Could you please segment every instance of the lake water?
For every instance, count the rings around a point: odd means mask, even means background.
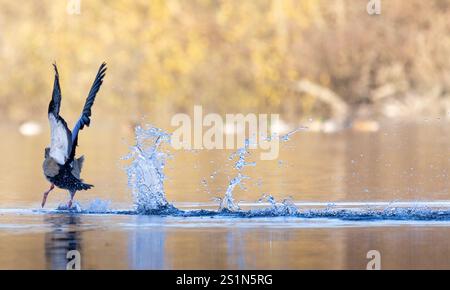
[[[108,207],[109,213],[71,213],[55,211],[59,204],[67,202],[68,194],[58,189],[51,193],[45,210],[39,209],[43,191],[49,186],[42,174],[43,151],[49,140],[48,132],[35,137],[22,137],[14,127],[2,127],[0,178],[0,269],[66,269],[66,252],[75,249],[80,252],[82,269],[365,269],[369,260],[366,256],[369,250],[380,251],[382,269],[420,269],[427,268],[450,269],[450,220],[449,215],[450,125],[439,120],[413,124],[383,124],[377,133],[360,133],[349,131],[333,134],[299,132],[288,142],[282,143],[278,161],[260,161],[256,150],[249,158],[257,166],[244,168],[243,173],[249,177],[242,188],[237,187],[233,195],[243,209],[266,208],[272,206],[256,202],[264,195],[271,195],[280,202],[287,198],[303,213],[290,216],[263,216],[250,218],[241,215],[149,216],[130,214],[120,210],[133,210],[133,197],[127,186],[127,178],[124,168],[128,162],[119,159],[127,154],[133,142],[133,131],[117,126],[98,123],[83,132],[78,152],[87,156],[82,178],[96,187],[88,192],[77,192],[76,199],[85,210],[97,200]],[[167,199],[177,207],[186,210],[206,209],[217,210],[217,197],[223,197],[230,180],[237,172],[228,158],[230,151],[171,151],[172,156],[167,160],[165,190]],[[344,214],[338,210],[351,208]],[[313,215],[304,214],[313,209]]]

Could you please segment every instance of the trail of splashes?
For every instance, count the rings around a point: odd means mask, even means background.
[[[170,135],[161,129],[147,125],[144,127],[138,125],[135,129],[135,136],[136,144],[131,147],[131,152],[122,159],[127,160],[132,160],[130,165],[126,169],[128,177],[128,186],[131,188],[134,199],[135,211],[139,214],[154,215],[169,214],[174,215],[182,212],[167,201],[164,190],[164,183],[165,179],[164,170],[166,160],[169,154],[161,150],[160,146],[164,143],[170,144]],[[250,154],[249,150],[250,146],[250,140],[246,138],[244,146],[229,156],[229,160],[233,160],[238,157],[234,167],[238,172],[236,176],[231,179],[224,196],[220,203],[219,212],[235,212],[240,211],[240,207],[235,201],[233,195],[233,191],[238,184],[243,189],[243,180],[250,178],[242,174],[242,170],[247,166],[256,166],[256,162],[248,162],[246,159]],[[288,141],[291,135],[299,131],[304,128],[300,128],[282,136],[273,135],[269,138],[278,138],[282,141]]]
[[[411,205],[404,207],[395,207],[388,208],[369,205],[365,207],[349,208],[338,208],[328,207],[313,209],[306,209],[300,210],[288,199],[278,203],[268,200],[271,204],[270,207],[255,209],[235,211],[222,211],[222,212],[207,210],[190,210],[186,211],[174,209],[155,211],[152,214],[159,215],[166,215],[176,217],[185,217],[236,218],[255,218],[282,217],[308,219],[326,219],[363,222],[392,221],[412,222],[411,221],[439,222],[450,223],[450,209],[448,206],[433,208],[426,206]],[[102,211],[98,210],[92,211],[89,209],[75,209],[59,208],[54,210],[42,209],[27,210],[21,209],[0,209],[0,213],[4,214],[13,213],[25,214],[29,212],[46,214],[51,213],[59,214],[57,213],[67,214],[67,212],[79,214],[97,214],[140,215],[141,213],[135,211],[123,210],[110,210]]]
[[[128,176],[128,185],[132,192],[134,199],[134,204],[136,212],[140,214],[155,214],[172,213],[177,210],[167,201],[164,190],[164,186],[165,176],[163,171],[165,166],[166,160],[169,155],[167,152],[162,151],[160,147],[163,143],[170,144],[170,135],[162,130],[151,126],[147,125],[144,127],[138,125],[135,129],[135,138],[136,144],[131,147],[131,152],[122,159],[127,160],[131,160],[131,164],[125,168]]]

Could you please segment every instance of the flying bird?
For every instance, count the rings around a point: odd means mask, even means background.
[[[50,189],[44,192],[41,206],[44,207],[49,193],[56,187],[63,189],[68,190],[70,194],[70,199],[68,203],[68,209],[72,206],[73,199],[76,192],[82,190],[88,190],[94,186],[90,184],[84,183],[80,176],[84,160],[84,155],[76,159],[76,149],[78,142],[79,131],[90,125],[91,109],[94,103],[96,95],[102,85],[106,70],[106,63],[102,63],[99,69],[94,82],[86,99],[86,101],[80,117],[74,127],[72,131],[70,131],[65,120],[59,115],[61,103],[61,90],[59,82],[59,74],[56,64],[53,64],[55,75],[52,97],[48,109],[48,116],[51,132],[51,138],[50,147],[45,148],[45,159],[43,163],[43,169],[45,177],[50,183]]]

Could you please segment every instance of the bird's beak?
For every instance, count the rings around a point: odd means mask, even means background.
[[[45,192],[47,193],[44,193],[41,206],[43,207],[41,208],[44,208],[47,198],[47,197],[49,193]]]

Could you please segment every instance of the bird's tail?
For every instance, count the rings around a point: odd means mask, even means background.
[[[88,190],[95,186],[94,185],[88,184],[82,182],[78,182],[76,185],[76,190],[79,191],[84,190]]]
[[[63,189],[64,188],[68,189],[70,191],[78,191],[91,189],[93,186],[94,185],[84,183],[83,181],[74,176],[73,172],[66,172],[64,173],[69,173],[65,176]],[[56,184],[57,186],[59,185],[57,184]]]

